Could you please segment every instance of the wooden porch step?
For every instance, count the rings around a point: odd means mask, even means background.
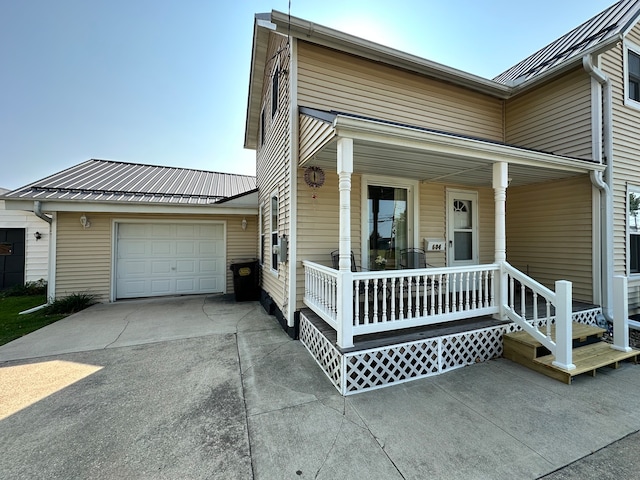
[[[504,357],[516,361],[514,357],[521,357],[531,360],[550,354],[549,350],[525,331],[513,332],[503,336]],[[598,342],[602,337],[606,330],[598,327],[573,322],[572,327],[573,349],[586,344]],[[551,329],[551,337],[555,342],[555,324]]]
[[[632,359],[636,364],[640,350],[633,349],[629,352],[623,352],[612,348],[611,344],[603,341],[577,348],[573,350],[573,364],[577,367],[572,370],[567,370],[551,365],[555,359],[553,355],[549,355],[536,359],[535,362],[543,366],[550,373],[544,373],[564,382],[570,384],[573,377],[585,373],[590,373],[595,378],[597,368],[607,367],[618,369],[620,361]]]
[[[551,364],[556,359],[543,345],[526,332],[522,331],[504,335],[503,340],[504,351],[503,356],[508,359],[563,382],[570,384],[573,377],[585,373],[591,373],[594,377],[597,369],[607,366],[618,368],[619,362],[629,359],[637,360],[640,350],[633,350],[629,352],[623,352],[613,349],[611,345],[601,340],[605,329],[574,322],[572,327],[573,338],[572,360],[577,369],[571,370],[566,370]],[[555,325],[550,333],[555,341]]]

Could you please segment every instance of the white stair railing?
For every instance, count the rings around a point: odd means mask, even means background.
[[[507,281],[507,289],[502,288],[500,292],[506,292],[506,298],[500,298],[502,308],[506,316],[546,347],[555,357],[554,365],[567,370],[572,370],[576,368],[572,361],[572,283],[564,280],[555,282],[555,293],[549,289],[504,261],[502,265],[502,281]],[[539,312],[541,302],[543,310],[543,318],[547,318],[544,333],[539,329],[540,317]],[[551,324],[552,308],[555,313],[555,341],[552,337]],[[528,310],[528,298],[532,300],[530,312]]]

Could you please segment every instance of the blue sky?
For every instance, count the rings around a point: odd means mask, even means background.
[[[216,0],[8,0],[0,3],[0,187],[13,189],[91,158],[184,167],[253,175],[255,171],[255,152],[243,149],[243,141],[254,13],[274,10],[288,11],[288,0],[239,0],[223,2]],[[614,3],[614,0],[537,0],[533,3],[514,0],[338,0],[291,0],[292,15],[347,32],[481,76],[491,78]]]

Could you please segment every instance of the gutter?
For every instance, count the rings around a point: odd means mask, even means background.
[[[599,189],[601,198],[600,214],[601,218],[601,243],[600,241],[602,272],[602,300],[603,314],[608,321],[613,321],[612,303],[613,295],[612,283],[614,271],[613,260],[613,196],[612,192],[613,178],[613,131],[612,108],[612,87],[610,78],[601,70],[593,64],[593,54],[583,55],[582,61],[584,70],[600,84],[602,93],[602,103],[595,105],[597,118],[602,118],[602,128],[600,132],[602,143],[602,151],[596,149],[594,153],[599,163],[606,166],[604,173],[591,170],[590,175],[592,184]]]
[[[34,200],[34,207],[33,211],[35,215],[45,221],[51,225],[52,223],[52,219],[44,214],[42,211],[42,206],[41,201],[36,200],[35,202]]]

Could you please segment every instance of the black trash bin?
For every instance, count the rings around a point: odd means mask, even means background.
[[[259,300],[260,296],[259,277],[259,263],[257,259],[253,258],[235,259],[231,262],[230,269],[233,273],[233,282],[236,302]]]

